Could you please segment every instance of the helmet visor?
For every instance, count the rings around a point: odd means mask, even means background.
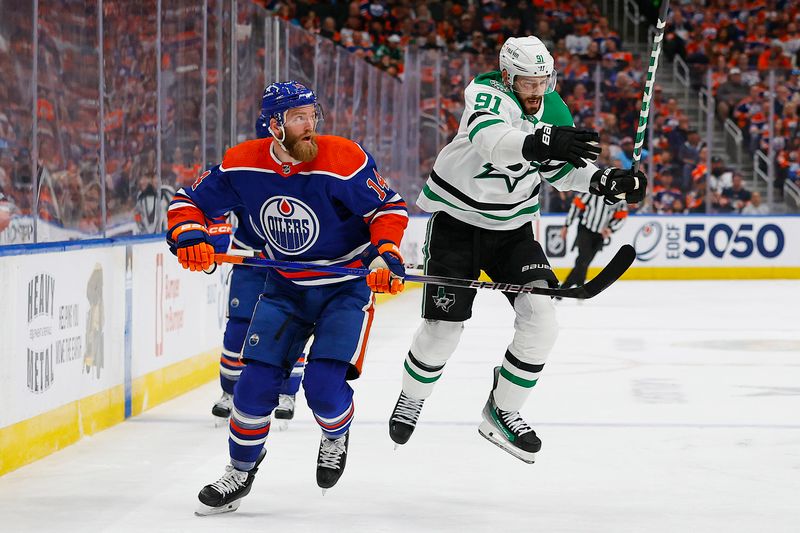
[[[514,92],[524,97],[529,96],[543,96],[554,91],[557,83],[557,73],[554,69],[549,76],[522,76],[518,75],[514,77],[512,88]]]
[[[316,103],[312,105],[292,108],[283,113],[282,116],[277,117],[280,125],[285,126],[294,127],[301,126],[305,123],[311,123],[312,128],[316,129],[317,125],[324,120],[324,114],[320,104]]]

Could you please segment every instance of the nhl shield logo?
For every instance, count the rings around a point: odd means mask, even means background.
[[[287,255],[298,255],[310,249],[319,237],[320,225],[317,216],[308,205],[295,198],[286,196],[272,197],[262,205],[260,216],[265,235],[269,243],[277,250]]]

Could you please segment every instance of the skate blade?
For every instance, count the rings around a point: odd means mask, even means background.
[[[394,443],[394,451],[396,451],[400,448],[400,444],[396,443]]]
[[[225,513],[234,511],[238,509],[241,503],[241,499],[229,503],[226,505],[218,507],[213,507],[205,505],[201,502],[198,507],[195,511],[195,516],[206,516]]]
[[[272,425],[277,431],[282,432],[288,430],[289,425],[288,420],[282,419],[273,419]]]
[[[479,434],[489,441],[513,456],[528,464],[533,464],[535,461],[535,453],[526,452],[515,447],[506,441],[504,437],[493,425],[485,421],[481,423],[478,429]]]
[[[329,490],[324,488],[320,490],[322,491],[321,492],[323,497],[325,496],[327,491]]]
[[[222,417],[214,416],[214,427],[217,428],[224,426],[228,426],[229,422],[229,418],[225,417]]]

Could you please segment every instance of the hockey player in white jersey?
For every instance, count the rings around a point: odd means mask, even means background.
[[[424,249],[426,274],[476,279],[482,269],[495,281],[544,287],[559,284],[540,245],[534,238],[531,222],[539,211],[539,194],[544,180],[559,190],[588,191],[605,197],[609,203],[642,201],[648,183],[642,172],[614,168],[600,170],[593,163],[600,153],[598,132],[574,129],[571,113],[555,89],[557,78],[553,59],[546,47],[537,37],[509,38],[500,51],[500,70],[479,75],[465,88],[465,108],[457,135],[439,154],[416,205],[431,214]],[[515,311],[514,336],[504,355],[501,366],[494,368],[493,387],[483,411],[479,431],[484,437],[525,462],[533,462],[542,444],[535,432],[519,414],[543,368],[559,332],[551,297],[528,294],[505,294]],[[405,361],[402,391],[390,418],[390,436],[398,445],[408,442],[425,402],[458,344],[466,320],[470,318],[475,290],[426,283],[422,311],[423,321],[415,334]]]

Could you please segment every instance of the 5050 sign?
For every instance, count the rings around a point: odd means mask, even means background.
[[[776,224],[766,224],[755,231],[753,224],[741,224],[735,229],[727,224],[719,223],[710,227],[706,234],[705,224],[686,224],[684,233],[685,247],[683,251],[683,255],[690,258],[699,258],[707,251],[713,256],[719,258],[726,256],[734,257],[739,259],[749,257],[755,252],[765,258],[773,258],[778,256],[783,250],[785,242],[783,231]]]
[[[783,252],[785,245],[784,231],[777,224],[767,223],[757,228],[751,223],[730,224],[722,222],[714,224],[696,223],[668,223],[663,225],[657,221],[651,221],[640,227],[633,239],[639,261],[646,262],[657,258],[663,250],[666,260],[679,260],[683,258],[698,259],[706,254],[719,259],[728,257],[740,259],[756,256],[768,259],[775,258]]]

